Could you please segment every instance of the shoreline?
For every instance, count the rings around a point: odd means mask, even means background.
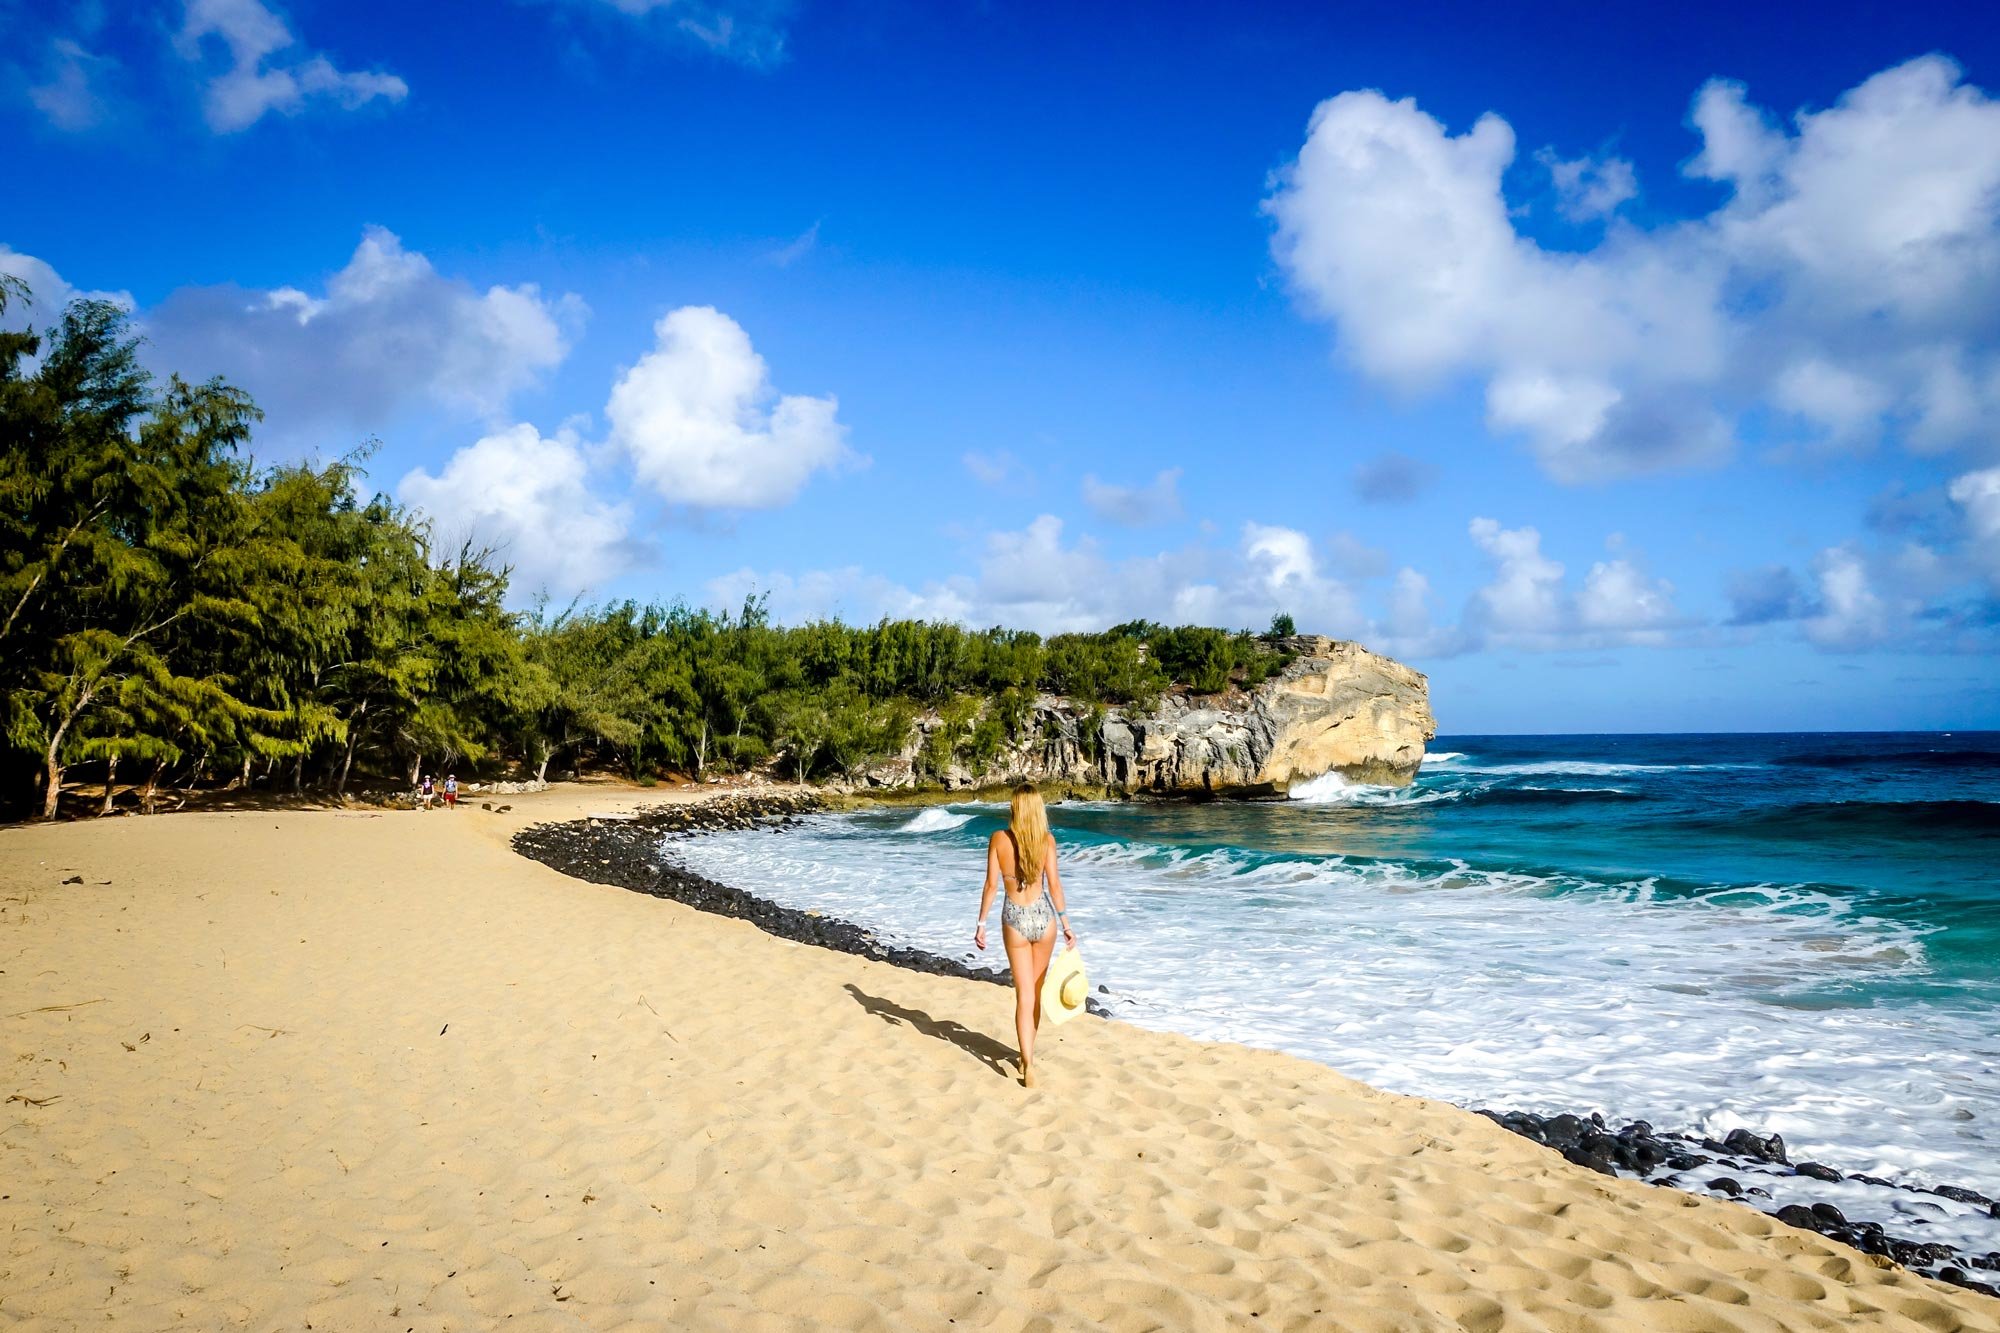
[[[719,792],[688,802],[640,812],[533,825],[514,834],[509,842],[515,852],[574,879],[625,889],[724,917],[745,920],[772,936],[933,975],[1010,985],[1004,972],[976,968],[923,951],[885,944],[869,929],[838,918],[782,906],[737,887],[719,883],[660,858],[661,840],[716,829],[766,828],[779,833],[801,814],[824,811],[829,802],[809,789],[754,789]]]
[[[1844,1180],[1962,1203],[2000,1219],[2000,1200],[1951,1183],[1929,1188],[1841,1170],[1820,1162],[1791,1162],[1782,1136],[1738,1129],[1722,1140],[1655,1129],[1644,1119],[1613,1127],[1597,1112],[1540,1115],[1483,1108],[1473,1112],[1579,1166],[1603,1175],[1634,1179],[1708,1197],[1727,1196],[1765,1215],[1982,1295],[2000,1298],[2000,1251],[1982,1254],[1891,1232],[1881,1222],[1851,1218],[1835,1203],[1755,1205],[1749,1198],[1772,1196],[1759,1182],[1778,1175],[1823,1182]],[[880,801],[844,791],[832,799],[811,789],[749,788],[635,815],[533,826],[513,838],[514,850],[573,878],[622,888],[750,922],[771,935],[925,973],[1009,985],[1007,975],[922,950],[882,942],[873,930],[837,917],[791,908],[688,870],[662,854],[662,844],[715,831],[761,828],[780,836],[803,815],[874,804],[894,807],[934,803],[911,799]],[[1114,1015],[1092,996],[1089,1012],[1108,1019]],[[1672,1176],[1698,1173],[1693,1186]]]

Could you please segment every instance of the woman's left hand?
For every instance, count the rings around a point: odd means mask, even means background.
[[[1066,922],[1063,927],[1063,935],[1066,943],[1069,948],[1073,949],[1077,947],[1077,937],[1073,931]]]

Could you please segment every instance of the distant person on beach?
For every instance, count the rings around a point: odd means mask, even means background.
[[[429,810],[432,806],[435,796],[434,780],[432,776],[427,774],[422,777],[417,793],[418,804],[425,810]]]
[[[1073,949],[1077,940],[1067,921],[1065,896],[1057,866],[1057,845],[1048,825],[1044,801],[1032,785],[1021,785],[1011,795],[1009,827],[990,836],[974,943],[982,952],[986,947],[986,918],[998,886],[1005,886],[1002,913],[1003,941],[1016,989],[1016,1020],[1022,1085],[1036,1087],[1033,1057],[1035,1035],[1041,1019],[1041,987],[1055,950],[1054,926],[1060,921],[1064,941]]]
[[[455,774],[448,774],[444,782],[443,793],[444,804],[448,808],[455,808],[459,789]]]

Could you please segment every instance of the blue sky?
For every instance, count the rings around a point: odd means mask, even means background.
[[[1426,669],[1447,731],[2000,727],[2000,105],[2000,26],[1957,4],[1649,11],[1551,4],[1526,17],[1487,6],[1045,6],[543,0],[460,10],[307,0],[163,0],[51,6],[0,2],[0,129],[15,165],[0,205],[0,265],[36,286],[38,323],[78,291],[129,301],[158,368],[237,379],[267,407],[261,457],[334,456],[375,437],[370,483],[431,514],[441,536],[494,543],[516,567],[519,592],[730,603],[762,590],[782,617],[932,615],[1058,631],[1141,617],[1262,626],[1275,609]]]

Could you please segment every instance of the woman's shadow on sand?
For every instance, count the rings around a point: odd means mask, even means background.
[[[994,1039],[953,1020],[940,1020],[921,1010],[901,1006],[885,998],[871,995],[850,982],[844,987],[864,1009],[892,1025],[906,1025],[924,1034],[952,1044],[978,1060],[1003,1077],[1013,1078],[1016,1051]]]

